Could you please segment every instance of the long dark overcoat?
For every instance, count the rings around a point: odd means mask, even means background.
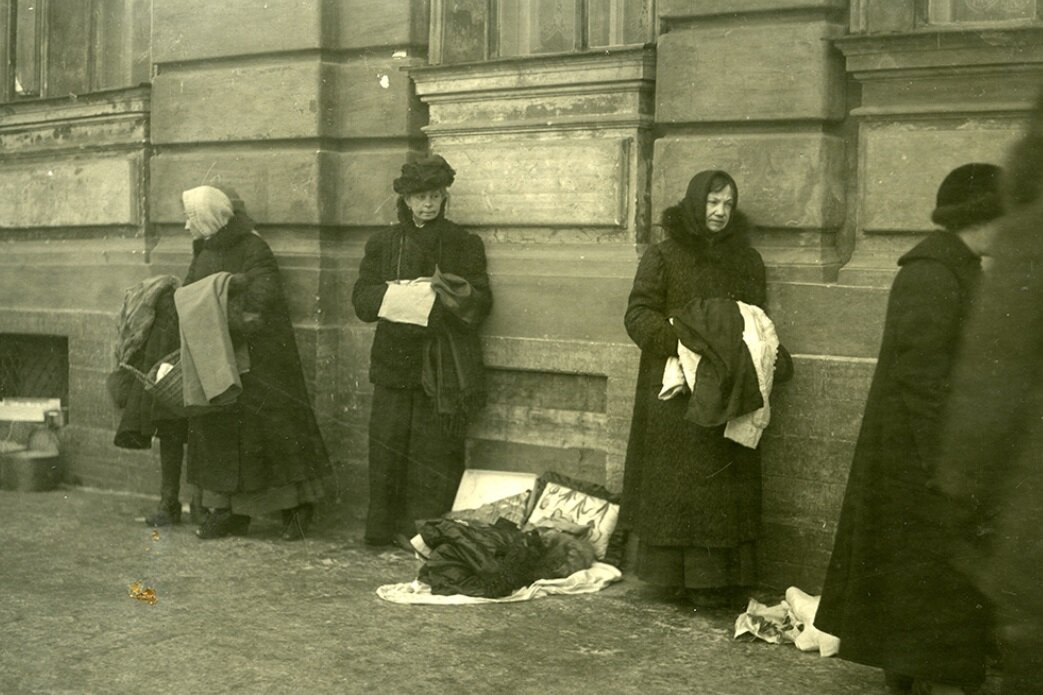
[[[184,285],[220,271],[232,273],[229,319],[233,342],[245,341],[249,347],[250,370],[242,375],[242,391],[234,406],[189,418],[189,482],[207,490],[224,493],[257,491],[326,476],[330,471],[327,453],[309,400],[276,259],[266,242],[238,215],[212,237],[193,241],[194,254]]]
[[[664,212],[663,225],[669,238],[647,249],[639,264],[625,317],[626,331],[642,351],[625,472],[622,524],[637,531],[643,543],[660,546],[730,548],[756,538],[759,532],[761,487],[759,453],[723,437],[724,425],[704,429],[685,419],[689,398],[682,395],[666,401],[658,400],[666,358],[677,354],[678,337],[668,320],[693,299],[726,298],[764,307],[766,290],[765,271],[760,254],[745,241],[746,219],[737,211],[727,229],[707,239],[687,232],[675,207]]]
[[[983,679],[983,609],[975,591],[949,567],[950,537],[946,530],[944,502],[928,483],[935,467],[941,420],[959,340],[981,271],[980,259],[954,233],[935,231],[899,260],[901,268],[894,281],[888,304],[880,352],[858,439],[815,626],[841,638],[841,657],[904,675],[951,683],[972,683]]]
[[[131,449],[149,449],[154,435],[185,438],[185,422],[179,414],[171,411],[155,401],[137,379],[129,381],[130,387],[114,440],[115,446]],[[145,374],[159,361],[179,348],[178,318],[173,297],[175,289],[171,287],[160,294],[155,301],[155,317],[148,337],[144,345],[130,360],[131,365]]]
[[[1033,692],[1043,671],[1043,594],[1039,591],[1043,567],[1043,504],[1043,361],[1043,198],[1005,217],[990,253],[994,263],[986,277],[968,324],[954,375],[940,462],[936,477],[942,490],[951,496],[957,513],[953,515],[959,543],[956,564],[989,599],[995,609],[996,631],[1002,641],[1004,686],[1013,693]],[[1014,152],[1036,167],[1043,159],[1043,150],[1023,146]]]

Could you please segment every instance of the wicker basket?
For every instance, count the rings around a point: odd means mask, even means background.
[[[143,385],[145,391],[151,395],[156,402],[166,409],[183,416],[185,412],[183,392],[183,383],[180,350],[177,350],[158,361],[146,374],[126,363],[121,363],[121,367],[133,374]],[[156,382],[156,375],[159,368],[164,363],[171,364],[173,368],[160,380]]]

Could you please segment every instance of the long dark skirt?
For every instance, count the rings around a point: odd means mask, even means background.
[[[712,548],[689,546],[654,546],[639,540],[636,573],[641,580],[659,586],[692,589],[704,589],[740,586],[753,586],[757,582],[756,561],[756,541],[747,541],[734,548]]]
[[[451,509],[465,465],[464,438],[452,436],[444,432],[432,401],[421,388],[396,389],[375,385],[369,431],[369,486],[370,498],[365,536],[367,543],[381,544],[390,542],[397,533],[411,536],[416,533],[415,521],[437,517]]]

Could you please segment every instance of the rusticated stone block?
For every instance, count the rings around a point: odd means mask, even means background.
[[[245,202],[247,209],[254,218],[267,224],[320,224],[319,203],[320,161],[325,154],[312,149],[270,148],[259,150],[245,148],[235,151],[223,149],[210,152],[162,153],[151,157],[151,180],[152,222],[184,225],[184,218],[181,206],[181,193],[190,188],[205,184],[224,184],[234,187]]]
[[[576,226],[580,225],[618,227],[625,223],[626,191],[629,176],[628,141],[621,139],[591,139],[582,141],[554,142],[529,140],[439,143],[435,149],[449,161],[458,173],[452,191],[452,218],[458,223],[472,225]]]
[[[275,64],[224,65],[198,70],[180,70],[159,74],[153,81],[152,139],[155,144],[304,138],[318,137],[320,127],[320,63],[313,57]]]
[[[322,35],[322,10],[325,0],[266,0],[262,2],[214,2],[210,0],[153,0],[152,60],[156,63],[168,63],[231,56],[252,55],[296,50],[320,48]]]
[[[6,163],[0,165],[0,226],[11,228],[95,226],[104,225],[135,225],[139,223],[139,204],[142,157],[139,153],[126,156],[83,157],[73,156],[60,157],[43,163],[35,162],[22,164]]]
[[[673,205],[683,197],[689,180],[699,170],[716,168],[728,171],[736,180],[739,190],[739,207],[759,225],[771,227],[788,227],[808,229],[836,228],[843,224],[845,210],[843,185],[845,168],[844,143],[840,138],[815,133],[762,135],[742,134],[711,136],[681,136],[662,138],[655,142],[655,166],[652,177],[653,219],[658,220],[664,207]]]
[[[605,452],[588,448],[567,448],[482,439],[469,439],[467,443],[467,467],[472,468],[534,473],[538,475],[550,471],[598,484],[605,484]]]
[[[661,36],[657,46],[658,55],[656,120],[660,123],[696,123],[729,121],[814,119],[838,120],[844,117],[844,70],[842,56],[832,48],[829,39],[843,35],[843,26],[825,21],[804,23],[714,23],[685,26]]]
[[[401,167],[408,157],[406,147],[390,147],[385,149],[343,152],[329,155],[334,175],[329,179],[332,190],[323,188],[324,205],[328,207],[329,223],[350,226],[372,226],[388,224],[397,221],[397,197],[392,188],[393,181],[400,173]],[[452,190],[455,198],[456,186]],[[357,269],[357,262],[353,269]]]
[[[998,120],[922,123],[894,123],[876,126],[865,126],[862,131],[861,168],[864,173],[862,211],[862,226],[864,231],[884,232],[893,231],[927,231],[936,228],[930,219],[939,184],[952,169],[969,162],[1003,163],[1010,145],[1022,136],[1022,123],[1011,120]]]
[[[493,275],[495,301],[492,313],[484,326],[484,331],[490,335],[629,343],[623,327],[623,316],[631,283],[631,278],[617,278],[503,275]],[[581,302],[576,301],[577,297],[583,297]]]
[[[814,355],[832,355],[850,357],[876,358],[879,349],[888,292],[887,288],[852,287],[840,285],[778,283],[769,287],[769,305],[781,339],[791,352]]]
[[[322,134],[344,138],[387,138],[420,135],[426,109],[414,95],[408,74],[402,69],[407,64],[389,55],[377,57],[362,55],[342,64],[322,64],[323,98]]]
[[[376,48],[386,48],[390,46],[424,45],[428,44],[428,26],[429,0],[398,0],[391,2],[384,0],[341,0],[336,3],[338,15],[336,21],[336,46],[343,49]]]

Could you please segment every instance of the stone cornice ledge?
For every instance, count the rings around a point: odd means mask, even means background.
[[[963,65],[974,66],[1037,63],[1043,63],[1043,24],[990,28],[969,28],[922,30],[917,32],[864,35],[852,35],[837,39],[833,43],[846,55],[848,72],[866,75],[876,72],[889,72],[930,68],[950,68]]]
[[[655,80],[655,48],[650,47],[616,48],[593,52],[503,58],[485,62],[438,66],[424,66],[409,68],[408,73],[415,83],[417,94],[422,97],[437,97],[449,95],[502,93],[548,89],[572,88],[617,83],[647,83],[650,89]]]
[[[103,117],[120,116],[128,114],[144,114],[150,111],[150,87],[146,85],[137,87],[109,90],[87,94],[41,99],[25,100],[0,104],[0,128]]]

